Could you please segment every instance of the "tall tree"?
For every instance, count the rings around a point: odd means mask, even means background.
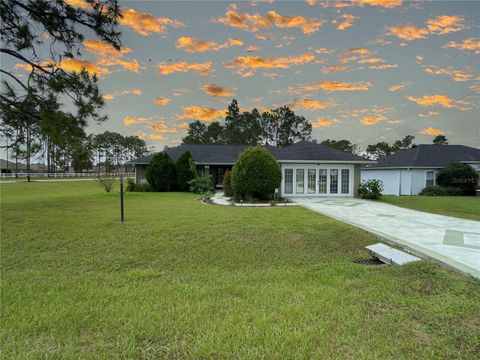
[[[211,122],[206,129],[205,133],[203,135],[202,143],[205,144],[223,144],[226,142],[225,137],[225,128],[218,122]]]
[[[303,116],[299,116],[286,106],[285,106],[272,110],[269,112],[264,112],[262,116],[265,133],[265,143],[275,146],[284,147],[301,140],[309,140],[312,130],[312,126]]]
[[[433,140],[433,144],[444,145],[448,145],[448,139],[443,135],[437,135]]]
[[[359,152],[358,145],[352,143],[348,140],[344,139],[340,140],[332,140],[328,139],[323,141],[320,144],[331,147],[336,149],[354,154],[358,154]]]
[[[397,140],[394,142],[392,147],[394,152],[401,150],[408,149],[414,146],[413,141],[415,137],[411,135],[406,135],[403,139]]]
[[[183,143],[192,144],[203,144],[205,140],[205,135],[207,130],[207,126],[205,124],[198,120],[195,121],[189,124],[188,132],[187,130],[188,135],[182,139]]]
[[[388,155],[391,155],[394,151],[394,150],[387,142],[383,141],[375,144],[369,145],[367,146],[366,151],[369,155],[371,157],[376,160],[377,160]]]
[[[233,99],[231,103],[228,107],[227,113],[225,119],[225,139],[228,144],[242,144],[242,130],[240,120],[241,120],[241,116],[237,100]]]

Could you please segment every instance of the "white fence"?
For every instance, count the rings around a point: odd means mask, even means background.
[[[0,174],[0,178],[5,179],[26,178],[29,174],[31,178],[94,178],[98,176],[110,176],[119,177],[118,173],[114,172],[115,173],[32,173],[20,172],[18,173],[4,173]],[[126,177],[134,177],[135,173],[133,172],[123,174]]]

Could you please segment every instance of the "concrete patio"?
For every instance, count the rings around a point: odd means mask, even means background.
[[[424,257],[436,260],[452,268],[474,276],[480,279],[480,222],[433,214],[402,208],[379,202],[348,198],[309,198],[292,198],[291,200],[309,209],[337,219],[378,235]]]

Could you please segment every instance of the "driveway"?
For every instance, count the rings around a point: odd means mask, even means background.
[[[334,218],[369,231],[427,258],[433,258],[453,268],[480,278],[480,222],[427,213],[403,208],[379,202],[350,198],[292,198],[291,200],[309,209]]]

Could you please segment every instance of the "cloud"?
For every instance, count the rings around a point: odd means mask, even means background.
[[[350,27],[354,24],[354,22],[358,17],[348,14],[342,14],[341,16],[343,20],[344,21],[337,25],[337,29],[340,30],[344,30]]]
[[[167,97],[163,96],[159,96],[161,97],[154,98],[152,102],[157,105],[165,106],[168,105],[171,99]]]
[[[138,12],[135,10],[130,8],[122,9],[122,17],[119,19],[119,23],[132,29],[142,36],[148,36],[154,33],[163,34],[167,33],[167,27],[169,26],[177,28],[184,26],[184,24],[180,21],[167,18],[159,18],[155,17],[149,13],[143,12]]]
[[[469,110],[470,103],[466,101],[462,100],[457,100],[449,97],[445,95],[441,95],[435,94],[437,95],[425,95],[422,97],[407,96],[406,98],[411,101],[421,106],[427,107],[434,106],[440,106],[446,108],[456,108],[462,110]]]
[[[364,59],[360,59],[358,62],[358,63],[363,64],[370,64],[381,63],[385,62],[385,60],[380,58],[366,58]]]
[[[411,86],[412,83],[410,82],[402,82],[402,83],[395,85],[390,86],[388,89],[389,91],[393,92],[397,91],[402,90],[410,86]]]
[[[293,108],[302,107],[302,108],[312,110],[320,110],[333,107],[337,104],[333,100],[325,101],[321,101],[304,98],[302,99],[295,99],[292,104],[288,104]]]
[[[440,75],[444,75],[448,76],[456,82],[463,82],[472,80],[472,75],[464,72],[460,70],[456,70],[450,67],[446,68],[441,68],[437,66],[433,65],[429,66],[424,66],[425,71],[430,74]]]
[[[174,89],[172,93],[172,96],[181,96],[191,92],[191,90],[186,88],[177,88],[179,89]]]
[[[352,48],[347,50],[346,49],[346,53],[349,53],[363,55],[367,55],[369,54],[369,50],[365,48]]]
[[[315,128],[323,127],[327,127],[331,126],[335,124],[341,123],[341,121],[335,118],[318,118],[313,122],[312,123],[312,127]]]
[[[453,48],[457,49],[461,51],[468,51],[473,53],[477,55],[480,55],[480,41],[478,41],[473,38],[468,38],[460,42],[451,41],[444,45],[443,48]]]
[[[333,52],[333,50],[332,49],[324,48],[320,48],[315,50],[315,52],[318,54],[329,54]]]
[[[245,49],[247,52],[251,52],[258,51],[262,49],[262,47],[258,46],[251,45]]]
[[[421,118],[427,118],[432,116],[436,116],[440,114],[439,112],[429,111],[426,113],[420,113],[417,115]]]
[[[232,91],[228,90],[223,87],[219,85],[213,84],[205,84],[203,87],[203,91],[208,95],[214,97],[230,97],[235,95]]]
[[[347,82],[329,81],[325,81],[318,83],[314,84],[300,85],[288,88],[288,91],[295,94],[305,92],[322,90],[327,92],[344,91],[362,91],[369,90],[372,85],[370,82],[359,82],[351,83]]]
[[[374,125],[382,121],[386,121],[387,119],[384,115],[380,114],[375,114],[373,115],[364,117],[361,119],[361,123],[368,126]]]
[[[348,66],[344,66],[332,65],[334,66],[325,67],[322,69],[322,73],[327,74],[334,72],[341,71],[346,71],[348,68]]]
[[[398,25],[388,28],[387,34],[394,36],[407,41],[411,41],[421,39],[425,39],[429,35],[443,35],[459,31],[465,29],[464,21],[462,17],[456,16],[443,15],[426,21],[426,27],[417,27],[412,24],[402,25]]]
[[[442,130],[435,128],[434,128],[430,126],[422,130],[418,131],[418,134],[421,134],[435,136],[440,135],[444,133]]]
[[[350,0],[352,3],[361,6],[367,5],[380,7],[387,8],[391,8],[398,7],[402,5],[402,0]]]
[[[382,64],[380,65],[372,65],[367,67],[370,69],[375,69],[379,70],[395,68],[399,66],[396,64]]]
[[[279,58],[270,57],[265,59],[258,56],[242,56],[238,57],[230,63],[225,66],[228,68],[237,68],[236,74],[242,74],[243,77],[247,77],[253,75],[256,69],[261,68],[267,68],[271,69],[275,68],[286,69],[290,67],[290,66],[306,64],[314,60],[315,56],[311,54],[305,53],[305,54],[297,56],[277,57]]]
[[[209,76],[213,74],[212,65],[213,64],[211,61],[203,63],[189,63],[185,61],[178,61],[180,62],[168,64],[167,62],[163,62],[158,64],[158,72],[162,75],[169,75],[175,73],[195,72],[202,76]]]
[[[176,117],[182,119],[194,119],[209,122],[214,120],[220,118],[224,117],[226,112],[225,110],[218,110],[211,108],[206,108],[199,106],[192,105],[190,106],[183,107],[183,112]]]
[[[143,123],[148,121],[148,119],[143,117],[134,117],[126,116],[125,118],[124,116],[123,124],[126,126],[138,123]]]
[[[127,95],[132,94],[139,96],[142,94],[142,90],[137,88],[135,89],[126,89],[118,91],[114,91],[114,92],[103,95],[103,98],[106,100],[112,100],[119,96]]]
[[[92,8],[91,5],[84,0],[64,0],[66,1],[64,2],[73,7],[75,7],[87,10]]]
[[[160,134],[156,133],[151,133],[153,134],[149,134],[148,137],[151,140],[159,140],[164,141],[168,140],[168,138]]]
[[[79,72],[84,68],[88,73],[92,74],[96,74],[100,76],[105,75],[110,73],[110,70],[107,68],[91,62],[87,60],[72,58],[63,58],[57,67],[61,68],[66,71],[75,72]]]
[[[273,27],[284,28],[300,28],[304,34],[312,34],[318,31],[324,22],[313,18],[308,18],[301,16],[294,15],[292,16],[283,16],[274,11],[267,12],[265,16],[263,16],[257,13],[250,14],[246,13],[240,13],[236,11],[236,6],[231,6],[229,8],[223,17],[216,19],[216,21],[225,25],[241,29],[245,31],[254,32],[264,29]]]
[[[199,40],[194,38],[188,37],[179,37],[176,43],[176,47],[190,53],[199,52],[213,51],[217,51],[223,49],[233,46],[243,46],[243,41],[239,40],[240,39],[229,38],[227,43],[222,44],[218,44],[215,42],[207,40]]]
[[[88,52],[97,56],[96,64],[100,66],[110,67],[111,66],[118,65],[122,67],[126,70],[133,72],[139,72],[140,66],[136,60],[126,60],[121,58],[125,55],[129,53],[133,50],[127,47],[123,47],[119,50],[115,49],[112,45],[102,41],[98,40],[85,40],[83,44],[87,52]]]
[[[162,123],[161,124],[153,125],[149,125],[149,129],[150,128],[155,131],[161,133],[177,133],[181,132],[177,129],[175,128],[169,128],[166,124]]]

